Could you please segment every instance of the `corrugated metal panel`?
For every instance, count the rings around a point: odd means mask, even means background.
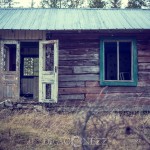
[[[76,9],[24,9],[18,8],[20,9],[0,9],[0,29],[14,29],[35,30],[87,30],[108,29],[150,29],[150,10],[130,9]]]

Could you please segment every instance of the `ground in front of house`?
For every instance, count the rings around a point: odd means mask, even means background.
[[[150,123],[149,114],[144,115],[134,114],[126,115],[122,115],[113,113],[109,114],[103,113],[93,113],[89,110],[78,110],[78,112],[69,113],[65,112],[58,113],[54,111],[50,112],[45,110],[39,110],[35,109],[31,110],[18,110],[2,109],[0,112],[0,150],[19,150],[17,149],[28,150],[32,149],[41,150],[60,150],[64,149],[69,150],[74,149],[81,150],[86,147],[93,149],[97,147],[102,150],[111,150],[115,149],[120,150],[130,149],[135,150],[149,150],[150,134]]]

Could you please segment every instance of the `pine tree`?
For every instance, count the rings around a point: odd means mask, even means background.
[[[43,7],[54,8],[76,8],[81,7],[84,1],[85,0],[42,0],[41,3],[41,7],[42,7],[45,8]]]
[[[63,0],[63,4],[62,2],[63,6],[63,7],[68,8],[77,8],[82,7],[82,6],[84,2],[84,0]]]
[[[150,2],[150,0],[129,0],[128,3],[127,8],[140,8],[141,9],[143,7],[150,7],[148,6]]]
[[[112,8],[121,8],[122,2],[121,4],[121,0],[110,0],[111,9]]]
[[[0,1],[0,7],[8,8],[12,8],[13,6],[16,2],[13,1],[15,0],[9,0],[5,1],[7,0],[4,0]]]
[[[92,8],[105,8],[107,4],[107,2],[103,0],[90,0],[89,7]]]
[[[34,0],[31,0],[31,8],[34,8],[35,3]]]
[[[150,0],[146,0],[148,1],[146,3],[148,8],[150,8]]]
[[[42,0],[40,3],[41,3],[41,7],[43,7],[44,8],[47,7],[47,8],[60,8],[59,3],[58,2],[59,0]],[[61,1],[61,0],[60,1]]]

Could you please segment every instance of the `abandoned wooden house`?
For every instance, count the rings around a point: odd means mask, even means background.
[[[26,9],[21,8],[17,9],[0,9],[0,100],[10,99],[19,101],[22,97],[26,97],[26,100],[33,99],[38,102],[47,103],[56,103],[66,101],[77,101],[83,102],[93,101],[102,97],[99,94],[104,87],[108,86],[104,93],[111,97],[114,104],[119,102],[123,105],[127,104],[132,105],[138,102],[142,105],[148,106],[150,103],[150,10],[116,9]]]

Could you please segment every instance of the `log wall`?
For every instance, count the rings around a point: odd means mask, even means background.
[[[44,31],[11,31],[7,30],[5,31],[0,31],[0,35],[1,39],[31,40],[46,40],[46,33],[49,32],[50,34],[50,39],[59,39],[59,103],[67,100],[72,102],[74,101],[78,101],[82,102],[89,101],[91,102],[97,99],[101,100],[103,96],[99,96],[100,92],[104,88],[100,86],[99,79],[100,70],[99,67],[100,58],[99,53],[100,43],[100,39],[102,36],[106,36],[110,37],[114,36],[123,37],[133,36],[137,38],[138,56],[138,87],[109,87],[103,92],[110,97],[112,104],[127,104],[132,105],[138,102],[142,105],[150,104],[150,31],[144,32],[146,31],[107,31],[103,32],[93,31],[95,32],[89,31]]]
[[[59,60],[59,100],[80,100],[85,101],[92,102],[96,100],[103,100],[103,95],[100,96],[100,92],[104,88],[100,86],[100,77],[99,79],[100,70],[99,66],[100,58],[99,54],[100,48],[100,37],[105,36],[112,36],[109,32],[108,34],[104,33],[93,33],[59,34],[56,33],[52,35],[54,39],[59,39],[60,43]],[[141,105],[145,105],[150,104],[150,37],[148,34],[140,33],[125,33],[121,34],[117,33],[112,35],[114,36],[118,36],[122,37],[127,36],[135,36],[137,40],[138,56],[138,87],[108,87],[104,92],[113,104],[134,105],[134,104]]]

